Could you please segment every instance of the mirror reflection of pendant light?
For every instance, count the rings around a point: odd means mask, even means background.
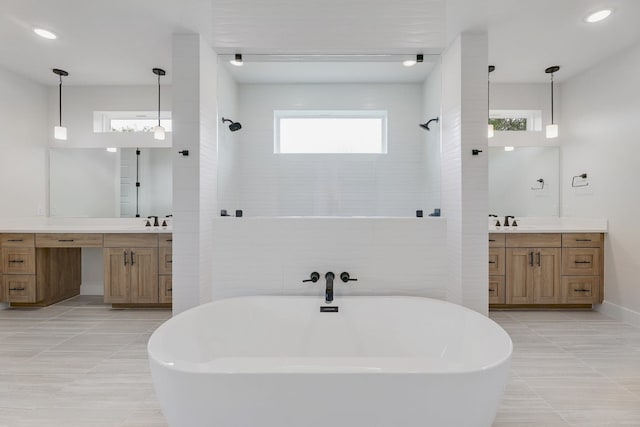
[[[156,127],[154,127],[154,139],[159,140],[165,140],[165,129],[161,125],[161,107],[160,102],[161,98],[160,81],[160,77],[166,74],[165,70],[158,68],[152,68],[152,72],[158,76],[158,123]]]
[[[53,73],[59,76],[59,125],[54,127],[54,138],[58,140],[67,140],[67,128],[62,126],[62,76],[68,76],[68,72],[60,69],[52,69]]]
[[[545,69],[545,73],[550,74],[551,78],[551,124],[546,126],[546,138],[550,139],[558,137],[558,125],[554,121],[554,94],[553,73],[559,71],[560,67],[558,66],[552,66]]]
[[[490,73],[494,71],[496,66],[490,65],[488,67],[488,118],[488,122],[490,118],[489,110],[490,106],[489,98],[490,100]],[[488,135],[487,133],[488,138],[490,138],[494,137],[494,128],[493,124],[489,123],[488,126]]]

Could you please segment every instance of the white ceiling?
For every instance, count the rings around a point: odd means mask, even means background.
[[[75,0],[0,0],[0,66],[53,86],[58,78],[49,71],[54,67],[66,69],[71,74],[64,82],[71,85],[154,84],[157,77],[150,72],[153,67],[163,67],[169,72],[164,81],[169,83],[171,74],[171,34],[188,32],[199,33],[219,53],[321,53],[326,54],[367,53],[409,54],[440,52],[460,30],[489,30],[489,61],[497,67],[492,77],[493,82],[548,82],[543,69],[550,65],[563,66],[555,76],[560,82],[640,40],[640,0],[268,0],[109,0],[105,1]],[[600,24],[588,25],[581,21],[587,11],[610,5],[617,10],[612,17]],[[37,26],[52,30],[60,36],[57,41],[43,40],[31,32]]]

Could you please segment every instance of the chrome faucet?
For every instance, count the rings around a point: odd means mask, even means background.
[[[334,273],[328,271],[325,275],[326,283],[325,298],[325,302],[330,304],[333,300],[333,281],[335,277]]]

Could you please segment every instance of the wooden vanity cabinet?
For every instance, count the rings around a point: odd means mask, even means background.
[[[584,306],[602,302],[603,251],[604,234],[599,233],[490,233],[489,238],[489,304],[495,308],[528,308],[554,306]],[[504,251],[504,269],[501,268],[501,251]]]

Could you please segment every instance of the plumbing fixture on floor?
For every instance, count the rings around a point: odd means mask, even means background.
[[[234,132],[241,129],[242,127],[242,126],[239,122],[235,122],[229,119],[224,119],[226,118],[222,117],[222,121],[223,123],[227,122],[231,123],[229,126],[230,131]]]
[[[429,127],[430,123],[434,121],[437,123],[439,123],[439,117],[437,117],[427,121],[426,123],[420,124],[418,125],[428,131],[432,130]]]

